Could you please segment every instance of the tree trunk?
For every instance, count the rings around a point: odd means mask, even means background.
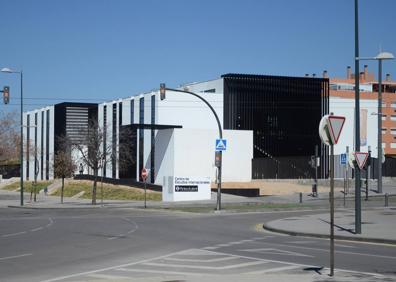
[[[94,180],[92,194],[92,205],[96,205],[96,199],[97,183],[97,179],[98,171],[96,168],[94,171]]]
[[[61,204],[63,204],[64,190],[64,177],[62,177],[62,181],[61,194]]]

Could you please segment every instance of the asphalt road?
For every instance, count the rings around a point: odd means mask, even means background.
[[[0,210],[0,281],[114,281],[118,279],[143,278],[161,274],[166,275],[199,275],[203,273],[216,274],[235,274],[248,273],[254,275],[280,272],[297,274],[317,270],[313,267],[329,267],[328,240],[310,238],[283,236],[262,231],[258,224],[283,217],[297,216],[308,212],[276,212],[240,214],[198,214],[176,213],[130,209],[46,209],[27,209],[5,208]],[[380,275],[396,275],[396,246],[347,242],[337,242],[335,262],[338,270],[346,270],[356,274],[374,277],[372,281],[393,281],[393,278],[385,278]]]

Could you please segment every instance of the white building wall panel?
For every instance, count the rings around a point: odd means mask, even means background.
[[[346,146],[348,146],[350,152],[354,151],[355,120],[354,115],[355,103],[354,99],[350,99],[334,97],[330,97],[330,112],[332,112],[336,115],[345,116],[346,118],[344,126],[342,130],[338,144],[334,146],[334,150],[335,156],[346,152]],[[360,109],[361,113],[360,117],[361,145],[360,151],[364,152],[368,152],[368,146],[371,146],[372,157],[377,158],[378,155],[377,150],[377,138],[378,134],[377,121],[377,116],[371,114],[377,110],[377,100],[370,100],[360,99]]]

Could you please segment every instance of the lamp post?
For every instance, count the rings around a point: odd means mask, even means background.
[[[165,100],[166,90],[177,92],[189,94],[198,98],[204,102],[210,109],[214,115],[216,119],[218,127],[219,133],[219,138],[222,139],[222,129],[220,121],[214,109],[210,104],[208,101],[207,101],[202,97],[195,93],[186,90],[182,90],[170,88],[165,87],[165,83],[161,83],[160,86],[160,92],[161,100]],[[218,151],[219,157],[218,173],[217,194],[217,201],[216,210],[219,211],[221,210],[221,192],[222,160],[222,151]]]
[[[21,111],[20,116],[20,133],[21,137],[20,144],[20,205],[22,206],[24,205],[24,201],[23,176],[23,71],[15,71],[9,68],[5,68],[1,69],[1,72],[7,73],[11,73],[20,74],[20,92],[21,96],[20,107]]]
[[[377,56],[373,57],[367,57],[357,58],[360,60],[378,60],[378,114],[377,112],[378,118],[378,141],[377,145],[378,163],[378,176],[377,189],[377,193],[382,193],[382,162],[383,158],[382,153],[382,60],[389,60],[394,59],[394,54],[387,52],[380,52]]]

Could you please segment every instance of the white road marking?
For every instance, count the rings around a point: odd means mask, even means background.
[[[134,224],[134,228],[133,228],[127,232],[125,233],[120,234],[106,239],[111,240],[122,238],[134,232],[139,228],[136,222],[130,220],[126,218],[121,218],[124,220],[132,224],[133,226]]]
[[[239,251],[250,252],[260,253],[269,254],[283,255],[292,256],[311,257],[315,257],[313,256],[295,252],[278,249],[272,248],[260,248],[258,249],[247,249],[241,250]]]
[[[20,232],[14,233],[2,235],[2,237],[6,238],[7,237],[18,236],[16,235],[26,234],[26,231],[24,231]]]
[[[265,261],[259,261],[255,260],[257,261],[243,263],[230,265],[224,266],[207,266],[187,265],[179,264],[175,265],[160,263],[148,262],[143,264],[143,265],[152,266],[166,267],[185,268],[195,269],[210,270],[225,270],[237,268],[241,268],[243,267],[269,263]]]
[[[195,259],[177,258],[173,258],[169,257],[171,258],[166,258],[167,261],[178,261],[195,262],[216,262],[232,260],[237,259],[234,257],[226,257],[210,259]]]
[[[172,253],[166,255],[153,258],[125,264],[117,265],[109,267],[101,268],[89,271],[72,274],[68,275],[62,276],[57,277],[42,281],[43,282],[50,282],[62,280],[80,276],[87,275],[100,272],[117,269],[123,268],[135,265],[140,264],[151,261],[163,259],[174,255],[180,254],[187,251],[188,250],[182,250],[184,251],[180,251]]]
[[[169,274],[178,275],[182,275],[185,276],[190,275],[195,275],[200,276],[203,274],[201,273],[187,272],[169,271],[164,270],[164,271],[155,270],[139,269],[117,268],[119,269],[114,269],[118,271],[133,272],[152,273]]]
[[[268,269],[257,271],[249,272],[245,274],[263,274],[271,272],[277,272],[286,270],[290,270],[300,268],[300,266],[293,265],[290,265],[286,266],[280,267],[269,269]]]
[[[359,255],[371,257],[385,258],[388,259],[396,259],[396,256],[388,256],[371,254],[354,252],[344,251],[335,250],[335,253],[348,254],[355,255]],[[310,247],[295,246],[287,245],[293,248],[309,250],[312,250],[325,252],[329,252],[329,249],[316,248]],[[262,242],[262,244],[269,244],[272,246],[276,245],[277,246],[285,247],[285,245],[283,244]],[[337,246],[337,245],[338,244],[334,245]]]
[[[209,250],[214,250],[219,248],[220,247],[211,246],[209,247],[205,247],[202,249]]]
[[[53,218],[48,218],[49,222],[48,224],[44,226],[40,226],[36,228],[19,232],[8,234],[1,235],[2,238],[5,238],[19,235],[26,234],[28,232],[35,232],[43,229],[46,228],[50,227],[54,222],[52,219]],[[39,218],[37,219],[42,219],[40,218]],[[28,219],[27,217],[26,219]]]
[[[18,258],[23,257],[30,256],[33,254],[29,253],[25,253],[27,254],[16,255],[14,256],[4,257],[0,258],[0,261],[5,260]]]
[[[114,275],[98,274],[91,274],[87,276],[93,278],[104,279],[110,281],[114,281],[116,279],[130,279],[130,277],[124,276]]]

